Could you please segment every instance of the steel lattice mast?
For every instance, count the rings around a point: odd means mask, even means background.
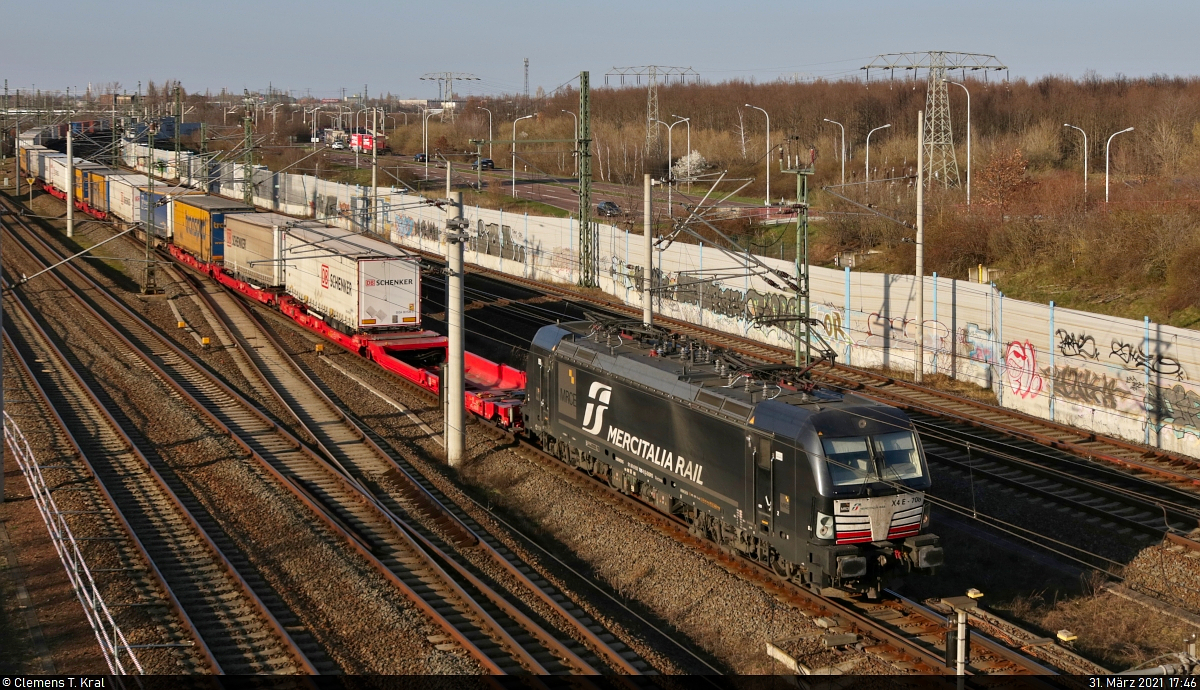
[[[1008,67],[1002,64],[992,55],[944,51],[887,54],[878,56],[861,69],[866,70],[868,83],[871,69],[886,70],[893,75],[896,69],[916,71],[924,69],[927,73],[927,92],[925,124],[923,133],[924,165],[924,179],[927,185],[939,180],[946,186],[958,186],[960,181],[957,157],[954,147],[947,81],[950,73],[957,70],[968,71],[1007,71]]]
[[[642,76],[648,79],[647,110],[647,125],[646,148],[648,154],[659,149],[659,137],[657,125],[659,118],[658,86],[660,77],[667,81],[676,76],[682,84],[691,78],[695,84],[699,82],[699,73],[690,67],[675,67],[655,65],[630,67],[615,67],[605,75],[605,84],[608,84],[609,77],[620,77],[620,83],[624,85],[626,77],[634,77],[640,85]]]

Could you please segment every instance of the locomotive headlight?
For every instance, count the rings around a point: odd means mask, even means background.
[[[818,512],[816,522],[816,537],[820,539],[832,539],[835,534],[834,517]]]

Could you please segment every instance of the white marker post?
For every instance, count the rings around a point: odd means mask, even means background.
[[[652,183],[650,173],[645,173],[644,178],[644,246],[645,250],[643,268],[643,320],[645,326],[651,326],[653,322],[653,305],[651,288],[652,284],[653,246],[652,219]]]
[[[68,238],[72,238],[74,234],[74,186],[75,174],[73,160],[73,133],[68,122],[67,135],[67,144],[66,155],[67,159],[66,180],[67,207],[66,214],[66,234]]]
[[[450,197],[451,202],[447,208],[447,253],[448,285],[446,303],[446,318],[448,333],[448,360],[443,381],[446,409],[444,434],[447,462],[452,467],[457,467],[462,463],[465,453],[465,419],[464,398],[465,394],[464,337],[464,285],[463,246],[467,240],[469,223],[462,217],[462,192],[453,192]]]

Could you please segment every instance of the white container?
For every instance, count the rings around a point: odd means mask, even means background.
[[[50,175],[51,161],[57,158],[61,158],[65,167],[65,154],[49,149],[43,149],[36,152],[37,157],[37,161],[36,165],[37,173],[36,177],[47,183],[50,183]]]
[[[141,218],[139,187],[149,183],[149,178],[141,174],[132,173],[109,178],[108,187],[108,195],[109,213],[127,223],[139,222]]]
[[[420,275],[418,259],[385,242],[336,228],[316,229],[291,227],[282,233],[286,291],[326,319],[328,324],[345,332],[416,327],[420,325]]]
[[[224,271],[257,287],[282,287],[285,283],[282,256],[282,232],[289,227],[307,228],[339,235],[344,232],[315,221],[301,221],[289,216],[273,213],[238,214],[225,215]]]
[[[66,175],[67,167],[67,158],[65,154],[44,154],[42,157],[45,162],[45,171],[46,175],[44,178],[51,186],[60,191],[66,192],[67,188],[67,179]],[[75,158],[76,165],[84,162],[84,159],[79,158]]]

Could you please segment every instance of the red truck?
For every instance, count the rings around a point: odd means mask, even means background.
[[[366,134],[349,134],[349,150],[361,152],[370,152],[374,150],[376,139],[376,135]],[[386,153],[389,149],[385,139],[379,137],[379,153]]]

